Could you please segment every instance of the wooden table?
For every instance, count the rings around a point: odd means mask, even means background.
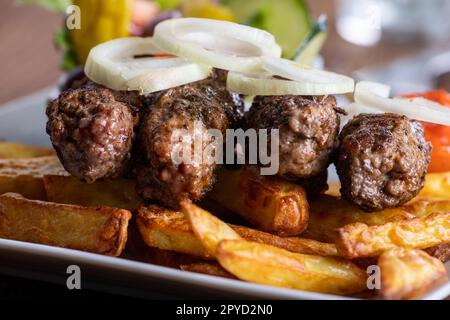
[[[1,66],[0,89],[0,103],[31,93],[41,88],[53,85],[62,74],[59,68],[59,64],[61,53],[56,50],[52,43],[54,31],[61,27],[63,21],[61,15],[48,12],[40,8],[27,6],[23,7],[15,5],[14,0],[2,0],[0,15],[0,56]],[[320,13],[325,13],[329,16],[330,28],[329,37],[322,53],[325,59],[327,68],[340,72],[349,73],[364,66],[381,64],[393,59],[423,49],[420,44],[413,48],[409,45],[380,44],[370,48],[359,47],[344,41],[338,36],[334,27],[334,0],[310,0],[310,4],[313,16],[317,17]],[[0,276],[0,298],[23,298],[44,297],[53,298],[57,296],[63,291],[58,287],[37,282]],[[68,295],[63,293],[63,297],[71,297]],[[86,296],[91,297],[89,292]]]

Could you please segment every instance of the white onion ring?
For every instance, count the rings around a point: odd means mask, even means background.
[[[303,83],[309,83],[317,87],[323,84],[335,89],[331,91],[327,94],[340,94],[352,92],[354,91],[354,80],[346,76],[331,72],[315,69],[309,66],[291,60],[269,57],[263,57],[263,67],[268,73],[291,80]]]
[[[147,55],[165,54],[162,50],[155,46],[152,38],[145,38],[132,37],[112,40],[101,44],[91,49],[85,67],[85,72],[88,78],[97,83],[114,90],[136,90],[143,94],[159,91],[207,78],[211,72],[211,68],[207,66],[188,62],[180,58],[173,57],[165,58],[152,57],[136,58],[136,56]]]
[[[302,82],[289,80],[277,79],[267,74],[245,74],[234,72],[229,72],[227,80],[227,89],[230,91],[247,95],[320,95],[337,94],[352,91],[352,86],[347,83],[332,83]]]
[[[232,71],[243,72],[252,72],[261,70],[261,56],[267,56],[280,57],[281,53],[281,49],[276,42],[274,37],[268,32],[258,29],[230,22],[209,19],[191,18],[180,18],[178,19],[169,19],[158,24],[155,29],[154,36],[155,42],[159,47],[165,51],[194,62],[205,64],[218,68]]]

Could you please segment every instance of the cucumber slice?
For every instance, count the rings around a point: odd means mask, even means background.
[[[303,41],[310,31],[311,27],[311,22],[308,8],[303,0],[279,0],[275,1],[265,1],[257,17],[255,17],[254,26],[264,29],[273,34],[283,50],[283,57],[292,57],[296,50],[299,43]]]
[[[226,0],[224,3],[229,6],[234,13],[238,22],[248,24],[255,27],[266,30],[274,35],[277,41],[282,48],[284,57],[292,57],[296,50],[299,42],[300,44],[308,34],[311,28],[311,20],[309,15],[309,11],[304,0]]]
[[[327,20],[326,16],[320,16],[305,39],[300,45],[295,53],[292,57],[292,60],[306,64],[310,64],[318,54],[323,46],[327,37]]]

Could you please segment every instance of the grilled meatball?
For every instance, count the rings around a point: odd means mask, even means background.
[[[279,168],[278,175],[290,180],[296,181],[323,174],[331,162],[330,155],[336,146],[340,123],[339,113],[343,111],[336,107],[336,99],[332,96],[317,96],[311,97],[288,95],[284,96],[260,96],[256,97],[249,111],[246,115],[246,128],[265,129],[279,129]]]
[[[116,92],[107,89],[94,86],[65,91],[56,99],[49,102],[46,113],[48,117],[47,132],[50,136],[53,145],[65,169],[74,176],[91,183],[100,178],[114,178],[122,175],[127,166],[134,136],[134,127],[137,122],[137,114],[131,104],[136,99],[137,95],[133,93],[128,94]]]
[[[179,201],[184,198],[199,199],[213,185],[214,172],[217,166],[216,162],[200,158],[191,157],[190,161],[174,161],[173,154],[179,144],[177,140],[172,139],[172,135],[179,129],[184,129],[186,134],[192,139],[192,144],[202,136],[203,140],[200,149],[201,153],[214,139],[206,130],[211,129],[216,129],[223,134],[227,128],[240,118],[237,110],[242,107],[242,101],[237,105],[231,94],[226,91],[222,83],[214,78],[205,80],[170,89],[162,93],[141,124],[139,143],[143,160],[138,169],[138,191],[143,198],[161,202],[166,205],[177,208]]]
[[[403,204],[414,197],[423,187],[431,153],[431,145],[424,137],[424,132],[420,122],[410,121],[407,117],[395,114],[385,113],[387,114],[362,114],[355,117],[344,127],[339,137],[340,145],[335,163],[342,187],[341,192],[342,196],[359,206],[366,211],[374,211]]]

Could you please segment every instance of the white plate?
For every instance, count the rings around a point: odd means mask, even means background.
[[[144,297],[171,297],[234,298],[293,299],[350,299],[346,297],[266,286],[182,271],[121,258],[110,257],[73,250],[23,242],[0,239],[0,272],[13,275],[34,278],[61,283],[65,283],[66,271],[67,266],[73,264],[80,266],[82,274],[82,287],[88,287],[107,291]],[[45,132],[45,102],[52,89],[47,89],[27,97],[11,102],[4,106],[0,106],[0,139],[4,139],[39,145],[50,145],[49,140]],[[450,282],[429,293],[422,299],[443,299],[450,295]],[[450,274],[450,263],[447,263],[447,269]]]

